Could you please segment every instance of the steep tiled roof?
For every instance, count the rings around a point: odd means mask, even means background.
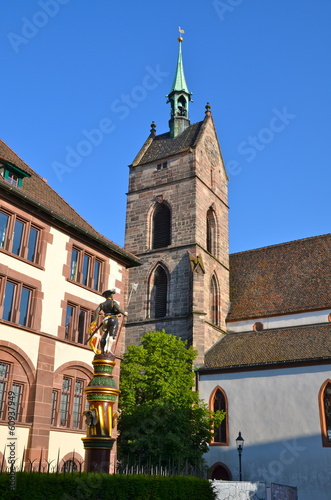
[[[231,305],[228,320],[236,320],[263,317],[282,314],[303,312],[327,308],[331,308],[331,234],[319,236],[230,255],[230,283]]]
[[[170,132],[155,136],[146,142],[133,163],[134,166],[154,162],[158,160],[166,158],[173,155],[181,153],[195,146],[203,121],[193,124],[188,127],[180,134],[174,138],[170,137]],[[146,151],[142,151],[145,147]]]
[[[331,323],[324,323],[324,324],[268,330],[260,332],[251,331],[251,332],[228,334],[211,348],[206,354],[204,368],[209,369],[252,366],[253,365],[264,365],[284,363],[288,362],[311,361],[331,360]]]
[[[95,240],[108,248],[114,253],[128,261],[134,262],[138,262],[137,258],[99,233],[83,218],[59,195],[31,168],[10,148],[0,139],[0,159],[12,164],[31,176],[24,178],[22,187],[11,187],[0,175],[0,190],[6,191],[10,190],[12,194],[31,203],[60,221],[72,227],[77,231]]]

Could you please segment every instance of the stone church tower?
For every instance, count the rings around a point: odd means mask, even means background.
[[[163,329],[188,341],[199,353],[197,363],[202,362],[204,352],[223,336],[229,304],[228,208],[227,201],[227,178],[210,108],[207,103],[204,121],[190,125],[189,114],[189,104],[192,95],[188,90],[183,69],[181,48],[183,40],[180,36],[178,58],[174,81],[167,100],[171,108],[170,131],[157,136],[154,121],[149,136],[130,167],[127,207],[125,248],[140,258],[143,265],[129,270],[129,293],[131,297],[128,309],[129,314],[126,326],[126,344],[138,343],[142,335],[146,332]],[[137,292],[133,292],[134,284],[138,284]]]

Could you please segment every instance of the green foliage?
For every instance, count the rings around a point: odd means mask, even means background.
[[[225,415],[221,412],[211,413],[205,404],[199,401],[198,393],[192,389],[194,381],[193,363],[197,353],[192,347],[187,347],[185,341],[161,331],[148,333],[143,336],[141,346],[129,346],[121,366],[120,397],[119,404],[122,412],[119,423],[120,435],[118,441],[119,458],[125,462],[129,456],[138,456],[141,462],[161,463],[168,466],[171,461],[182,464],[186,461],[195,466],[207,450],[212,434],[213,425],[219,426]]]
[[[92,500],[96,499],[101,500],[111,499],[116,500],[169,500],[169,497],[173,500],[201,500],[212,500],[216,497],[209,481],[191,477],[173,476],[168,477],[158,476],[130,475],[113,475],[93,473],[56,474],[16,473],[16,489],[10,491],[9,474],[5,473],[0,475],[0,496],[2,500]]]

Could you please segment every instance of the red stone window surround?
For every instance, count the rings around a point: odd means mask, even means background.
[[[40,290],[42,285],[39,281],[10,269],[6,266],[0,264],[0,320],[18,325],[19,326],[36,330],[40,330],[41,322],[41,311],[43,294]]]
[[[220,326],[221,319],[220,316],[220,306],[219,287],[216,275],[214,274],[213,274],[210,281],[210,322],[216,326]]]
[[[13,210],[13,206],[7,204],[1,203],[0,208],[0,252],[7,253],[16,258],[27,262],[38,267],[44,268],[47,244],[52,242],[52,236],[49,232],[50,228],[42,223],[36,218],[19,209]]]
[[[320,415],[321,429],[322,443],[323,447],[331,447],[331,379],[327,379],[323,384],[320,390],[319,395],[319,405]]]
[[[68,280],[85,288],[98,292],[102,292],[110,272],[110,265],[105,261],[105,256],[97,252],[85,245],[74,240],[70,239],[70,241],[67,245],[68,255],[68,260],[63,273]]]
[[[212,393],[210,397],[209,403],[209,407],[211,411],[224,410],[226,413],[225,419],[222,422],[219,428],[214,430],[214,437],[209,446],[229,446],[228,416],[228,403],[226,394],[221,387],[217,386]]]

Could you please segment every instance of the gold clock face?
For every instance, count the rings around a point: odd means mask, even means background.
[[[211,137],[207,136],[204,142],[206,151],[206,153],[211,164],[211,165],[215,167],[219,162],[218,148],[215,142]]]

